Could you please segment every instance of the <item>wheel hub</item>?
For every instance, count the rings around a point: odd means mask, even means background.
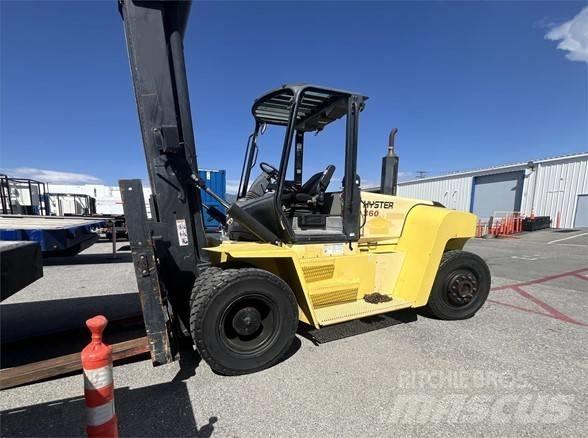
[[[256,332],[259,328],[261,324],[261,317],[260,313],[256,308],[252,307],[245,307],[236,312],[232,322],[232,325],[236,333],[241,336],[248,336]]]
[[[478,282],[476,277],[472,273],[466,272],[457,272],[449,279],[448,286],[448,298],[451,303],[459,306],[467,304],[473,299],[478,290]]]

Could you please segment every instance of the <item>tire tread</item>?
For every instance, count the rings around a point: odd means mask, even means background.
[[[438,270],[438,274],[448,265],[461,258],[466,258],[475,260],[484,270],[483,274],[487,277],[488,281],[487,287],[489,290],[491,275],[486,262],[478,255],[467,251],[459,250],[449,250],[444,253],[441,259]],[[437,301],[439,297],[433,295],[437,293],[438,281],[438,277],[436,277],[433,284],[430,297],[425,309],[437,318],[451,320],[462,319],[466,319],[474,315],[484,303],[487,297],[488,292],[484,290],[485,295],[479,308],[474,311],[474,313],[468,316],[464,317],[454,315],[450,317],[443,308],[439,306]]]
[[[246,276],[250,278],[252,277],[269,281],[287,293],[297,313],[298,305],[291,289],[282,279],[267,271],[256,268],[232,268],[228,269],[214,268],[208,268],[216,270],[199,282],[195,282],[192,292],[190,311],[190,329],[196,348],[201,356],[213,370],[225,375],[239,375],[258,371],[272,366],[282,357],[290,346],[289,344],[270,362],[261,367],[245,371],[230,369],[217,362],[208,351],[204,342],[204,335],[202,325],[206,313],[206,309],[211,300],[219,290],[224,288]],[[296,317],[290,329],[293,334],[296,330],[298,325],[298,318]]]

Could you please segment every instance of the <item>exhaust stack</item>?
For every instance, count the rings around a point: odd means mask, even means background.
[[[399,164],[399,158],[395,153],[395,137],[398,131],[398,128],[393,128],[389,134],[389,138],[387,154],[383,157],[382,162],[381,179],[380,194],[396,195],[397,191],[398,168]]]

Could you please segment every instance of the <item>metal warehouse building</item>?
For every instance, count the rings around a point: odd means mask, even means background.
[[[435,200],[450,208],[476,213],[482,220],[509,212],[518,212],[529,216],[533,210],[536,216],[550,216],[554,227],[558,217],[562,228],[581,227],[588,227],[588,153],[575,154],[502,166],[406,181],[398,183],[398,195],[406,197]]]

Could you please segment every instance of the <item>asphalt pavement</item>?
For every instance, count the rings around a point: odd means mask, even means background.
[[[287,358],[273,368],[251,375],[232,377],[217,376],[195,354],[175,363],[154,368],[147,359],[115,367],[116,405],[121,436],[470,436],[587,436],[588,304],[588,231],[548,230],[506,239],[474,239],[465,248],[482,256],[490,264],[494,286],[487,303],[472,320],[449,322],[419,316],[417,321],[394,326],[317,346],[299,335]],[[56,309],[49,300],[59,299],[60,306],[83,317],[86,308],[80,300],[93,299],[111,313],[136,306],[136,287],[128,252],[116,260],[108,260],[109,243],[100,243],[85,251],[74,265],[55,260],[45,267],[45,277],[2,303],[3,319],[11,308],[22,321],[33,307],[40,314]],[[78,436],[84,433],[83,383],[80,375],[76,375],[3,391],[0,398],[1,436]],[[79,323],[62,317],[62,325]],[[3,339],[11,328],[3,327]]]

